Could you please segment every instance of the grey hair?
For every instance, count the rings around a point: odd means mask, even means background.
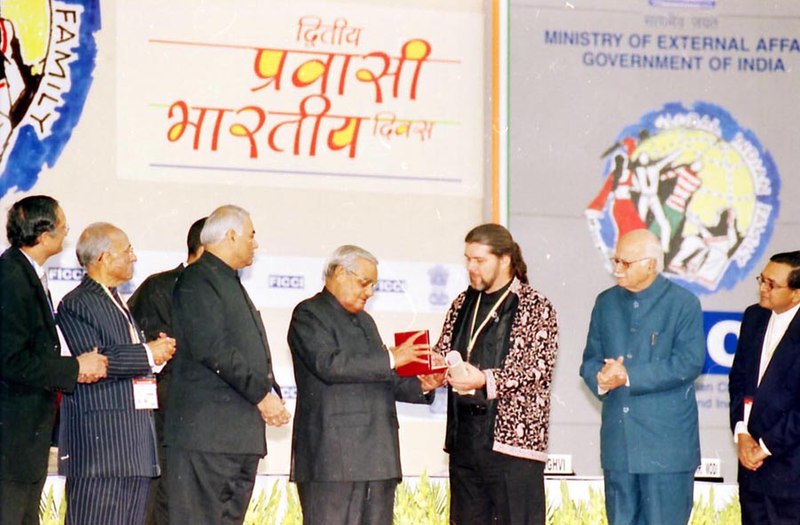
[[[228,231],[232,229],[239,235],[243,234],[244,221],[249,217],[249,213],[242,208],[234,205],[223,205],[214,210],[207,218],[200,235],[200,241],[202,245],[218,243],[223,240]]]
[[[111,223],[97,222],[91,224],[84,229],[80,236],[76,246],[76,255],[81,266],[86,269],[90,265],[96,262],[102,253],[110,250],[111,246],[111,238],[109,234],[113,231],[122,231]]]
[[[366,250],[358,246],[352,245],[342,245],[335,250],[327,261],[323,275],[325,279],[332,277],[338,265],[350,271],[356,271],[356,259],[363,259],[368,261],[377,266],[378,262],[377,258],[372,254]]]
[[[664,270],[664,253],[659,239],[654,233],[647,231],[643,234],[642,243],[642,254],[643,258],[654,259],[656,263],[656,269],[659,274]]]

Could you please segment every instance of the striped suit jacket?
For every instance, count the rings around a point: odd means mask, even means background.
[[[108,377],[94,384],[79,384],[72,395],[65,395],[62,401],[59,446],[59,472],[68,477],[153,477],[159,475],[152,411],[134,409],[132,378],[152,375],[144,345],[132,343],[127,318],[99,283],[86,275],[77,287],[64,297],[58,308],[57,321],[63,332],[71,353],[76,356],[96,348],[108,358]]]

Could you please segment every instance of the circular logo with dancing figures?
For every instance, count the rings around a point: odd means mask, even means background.
[[[13,190],[26,191],[33,187],[43,166],[53,166],[67,142],[80,115],[91,83],[96,54],[94,34],[100,27],[99,0],[0,0],[0,197]]]
[[[751,130],[740,127],[728,112],[714,104],[699,102],[689,108],[677,103],[667,104],[660,110],[644,115],[639,122],[622,130],[613,145],[601,154],[604,161],[602,188],[584,210],[594,242],[604,258],[608,270],[613,271],[609,258],[613,256],[618,238],[633,229],[647,228],[659,237],[665,256],[665,275],[698,294],[712,293],[720,289],[730,289],[750,272],[768,243],[779,208],[780,179],[774,161]]]

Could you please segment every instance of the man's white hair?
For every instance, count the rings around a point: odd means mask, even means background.
[[[76,255],[79,262],[84,269],[98,261],[102,253],[111,250],[111,233],[122,230],[111,224],[104,222],[95,222],[86,227],[80,236],[76,248]]]
[[[238,235],[242,235],[245,221],[249,217],[249,213],[241,207],[233,205],[225,205],[219,207],[209,215],[202,230],[200,237],[201,244],[215,244],[223,240],[229,230],[234,230]]]
[[[358,246],[352,245],[343,245],[336,249],[327,261],[323,275],[325,279],[332,277],[338,265],[352,272],[356,271],[356,259],[364,259],[378,266],[378,261],[376,257],[366,250]]]

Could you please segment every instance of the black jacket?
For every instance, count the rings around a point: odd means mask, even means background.
[[[182,272],[176,285],[173,297],[173,322],[176,340],[176,346],[166,419],[165,436],[167,445],[201,452],[266,455],[265,425],[256,406],[273,388],[279,390],[274,380],[267,336],[259,313],[255,308],[233,269],[211,253],[207,252]]]
[[[0,256],[0,479],[22,482],[34,482],[46,474],[48,455],[56,412],[56,390],[70,392],[74,390],[78,373],[78,362],[73,358],[60,357],[60,348],[54,320],[44,290],[31,264],[20,250],[11,247]]]
[[[359,481],[397,479],[402,477],[399,452],[398,425],[395,400],[419,403],[432,403],[433,395],[424,396],[418,378],[400,378],[390,367],[390,360],[373,319],[365,312],[354,314],[347,312],[330,292],[324,290],[295,307],[289,329],[288,340],[292,355],[297,388],[297,397],[292,444],[291,480],[298,482],[319,481]]]
[[[762,346],[772,311],[754,304],[745,311],[729,380],[731,429],[744,417],[744,401],[747,396],[753,400],[747,429],[755,440],[762,439],[772,455],[766,458],[762,466],[754,472],[746,469],[739,463],[738,476],[739,485],[751,491],[777,497],[800,498],[800,313],[795,316],[775,350],[759,386],[757,385]]]

